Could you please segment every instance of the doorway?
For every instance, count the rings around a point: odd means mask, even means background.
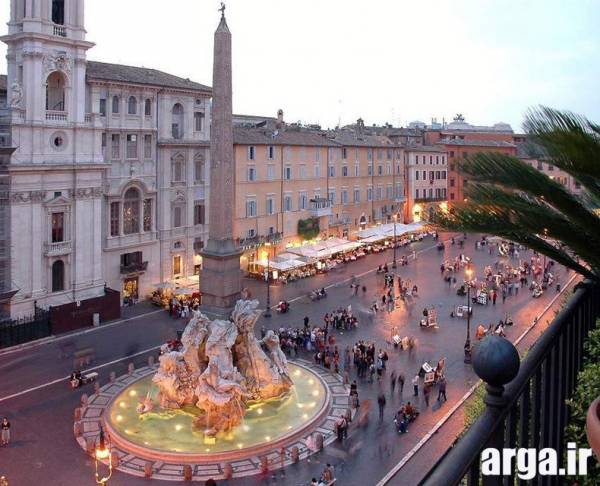
[[[136,302],[139,298],[139,277],[134,277],[132,278],[125,278],[123,286],[123,299],[127,302],[132,300]]]

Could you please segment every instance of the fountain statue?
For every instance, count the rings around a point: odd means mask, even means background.
[[[158,396],[161,408],[180,408],[186,405],[194,405],[200,412],[194,421],[195,425],[202,428],[206,436],[214,437],[220,432],[227,432],[240,423],[244,415],[249,401],[264,400],[283,396],[292,386],[285,355],[281,350],[277,335],[270,330],[261,342],[255,337],[254,328],[261,311],[257,309],[259,303],[255,300],[238,300],[230,320],[211,320],[196,309],[182,335],[182,350],[164,353],[159,359],[159,368],[153,378],[160,391]],[[263,344],[268,354],[263,349]]]

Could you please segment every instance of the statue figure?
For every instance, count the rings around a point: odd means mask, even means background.
[[[182,350],[164,353],[159,359],[159,368],[152,380],[158,386],[160,406],[164,408],[179,408],[190,403],[202,412],[194,420],[194,425],[202,429],[206,435],[213,437],[220,432],[229,430],[240,423],[245,413],[247,400],[267,399],[281,396],[289,390],[293,384],[289,376],[286,358],[280,348],[278,338],[271,330],[262,342],[254,336],[254,326],[261,312],[258,308],[258,301],[239,300],[233,312],[231,321],[219,320],[211,321],[199,311],[195,311],[182,335]],[[153,409],[152,401],[140,403],[140,414]],[[262,343],[268,350],[268,354],[261,348]]]
[[[22,101],[23,97],[23,91],[21,85],[16,81],[11,84],[11,95],[10,108],[21,108]]]

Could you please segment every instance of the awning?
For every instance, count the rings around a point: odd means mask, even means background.
[[[339,238],[333,238],[321,241],[317,243],[306,245],[299,247],[289,248],[287,252],[309,258],[317,258],[319,259],[326,258],[334,254],[342,252],[349,251],[358,247],[361,243],[353,242]]]

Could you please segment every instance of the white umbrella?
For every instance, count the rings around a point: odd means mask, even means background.
[[[173,284],[169,282],[162,282],[164,283],[155,284],[155,287],[158,289],[173,289],[177,287]]]

